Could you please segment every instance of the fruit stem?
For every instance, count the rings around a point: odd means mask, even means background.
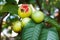
[[[43,11],[41,7],[41,4],[39,0],[36,0],[36,2],[40,9],[40,11]]]

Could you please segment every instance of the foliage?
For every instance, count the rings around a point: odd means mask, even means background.
[[[22,32],[22,40],[38,40],[39,39],[39,36],[42,28],[42,24],[35,24],[36,25],[32,24],[31,27],[30,24],[28,24],[29,26],[24,28],[24,27]],[[34,25],[33,27],[32,25]],[[29,26],[30,26],[30,27]]]
[[[16,5],[10,4],[6,4],[2,7],[4,8],[0,11],[3,12],[8,12],[12,14],[17,14],[18,13],[17,9],[18,11],[18,6]]]
[[[41,34],[40,39],[38,40],[59,40],[58,33],[55,28],[51,28],[47,29],[48,28],[43,28]]]
[[[32,20],[23,28],[21,33],[17,34],[19,35],[15,37],[15,40],[59,40],[60,34],[60,26],[55,19],[51,18],[51,17],[46,15],[46,16],[43,22],[42,22],[38,24],[37,24],[33,21]],[[15,21],[20,19],[20,16],[19,18],[18,15],[18,5],[23,3],[31,4],[35,7],[39,6],[40,5],[42,10],[43,10],[44,13],[44,9],[45,10],[51,14],[51,11],[53,15],[54,9],[55,8],[56,8],[60,9],[60,5],[58,4],[60,4],[60,0],[47,0],[49,1],[43,0],[37,0],[40,2],[36,2],[36,0],[22,0],[24,1],[20,0],[19,0],[18,4],[17,4],[16,0],[7,0],[3,1],[5,0],[0,0],[0,20],[5,13],[10,13],[10,15],[7,19],[7,24],[3,25],[4,27],[3,26],[2,31],[5,27],[6,28],[12,24],[12,22],[16,22]],[[53,27],[48,28],[48,26],[44,25],[46,21],[47,22]],[[13,18],[10,17],[13,16]],[[1,2],[2,2],[2,3],[1,4]],[[40,4],[39,5],[39,3],[40,3]],[[38,5],[37,6],[37,4],[38,4]],[[20,20],[20,21],[21,21],[22,20]],[[57,32],[57,30],[58,30],[58,31]]]

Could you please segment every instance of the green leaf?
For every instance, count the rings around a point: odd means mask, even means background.
[[[60,6],[60,1],[58,1],[53,5],[56,7],[60,9],[60,7],[59,4]]]
[[[26,28],[30,28],[35,26],[36,25],[31,19],[30,22],[29,21],[25,27],[24,25],[24,30]]]
[[[4,0],[0,0],[0,2],[2,1]]]
[[[47,3],[46,0],[43,0],[42,3],[42,9],[44,9],[48,11],[52,10],[51,9],[51,7],[50,3]]]
[[[4,2],[4,0],[0,0],[0,2]]]
[[[4,5],[0,5],[0,12],[2,10],[3,6]]]
[[[16,21],[19,21],[19,19],[17,15],[11,15],[5,20],[9,23],[12,23]]]
[[[18,34],[15,38],[14,40],[21,40],[21,34]]]
[[[53,26],[57,28],[59,30],[60,29],[60,25],[58,24],[56,20],[46,16],[44,20],[44,21],[49,23]]]
[[[60,9],[60,5],[59,7],[60,3],[60,0],[50,0],[51,5]]]
[[[17,4],[16,0],[6,0],[7,3],[13,4]]]
[[[24,28],[23,27],[22,36],[22,40],[38,40],[39,38],[40,33],[42,28],[42,24],[36,24],[36,25],[29,27],[31,26]],[[33,25],[33,24],[32,23],[32,25]]]
[[[50,29],[43,28],[43,29],[40,36],[40,40],[59,40],[58,34],[56,29],[54,28],[48,28]]]
[[[60,30],[58,30],[59,38],[59,40],[60,40]]]
[[[26,0],[27,3],[33,4],[35,3],[35,0]],[[29,2],[27,2],[27,1],[28,1]]]
[[[8,12],[12,14],[17,14],[18,12],[18,5],[8,4],[6,4],[2,7],[4,8],[0,11],[3,12]]]

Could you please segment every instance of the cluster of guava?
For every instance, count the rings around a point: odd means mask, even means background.
[[[44,16],[43,12],[35,10],[33,13],[33,11],[29,4],[21,4],[19,8],[18,9],[18,14],[20,18],[21,16],[22,20],[21,22],[19,21],[14,22],[13,25],[12,29],[16,32],[21,32],[22,28],[26,25],[29,24],[27,23],[31,21],[29,20],[33,20],[35,23],[39,23],[43,21],[44,20]]]

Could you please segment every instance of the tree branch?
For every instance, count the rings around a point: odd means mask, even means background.
[[[41,2],[40,4],[39,0],[36,0],[36,2],[40,9],[40,11],[43,11],[41,7]]]
[[[2,16],[2,18],[0,18],[0,40],[2,40],[1,37],[2,25],[3,19],[7,16],[8,12],[6,12],[5,15]]]

